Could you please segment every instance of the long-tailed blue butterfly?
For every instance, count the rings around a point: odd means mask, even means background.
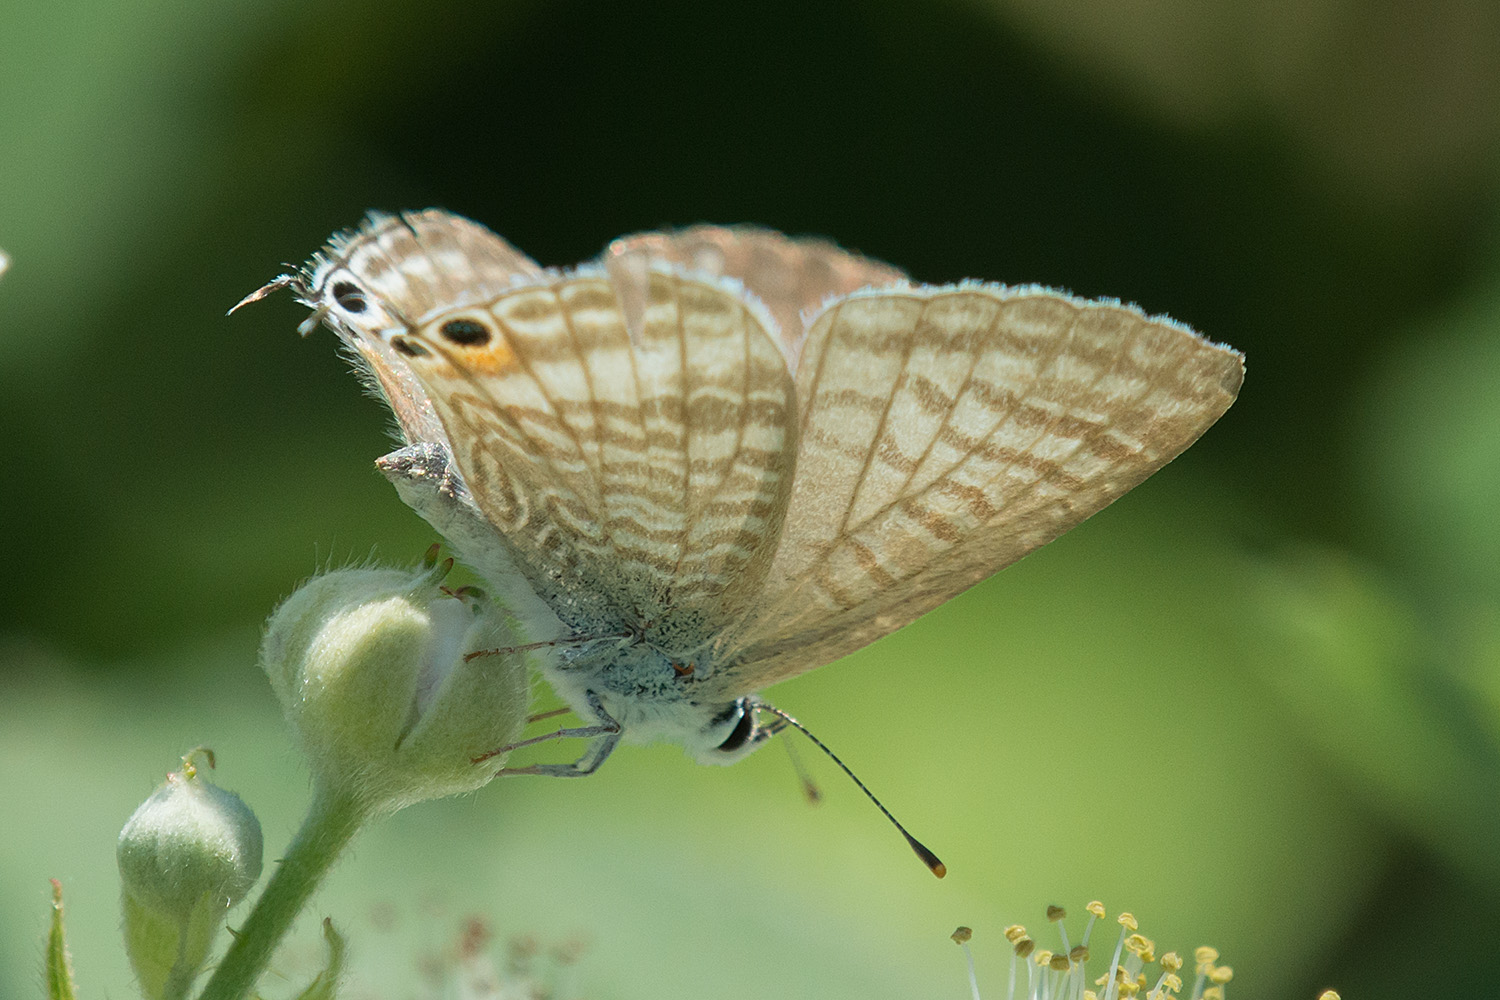
[[[756,228],[699,227],[616,239],[597,261],[569,270],[544,269],[481,225],[435,209],[396,216],[372,215],[357,231],[337,236],[297,274],[281,277],[246,300],[288,285],[313,312],[301,330],[327,324],[351,347],[394,412],[406,445],[377,462],[402,496],[535,632],[546,678],[587,725],[552,733],[593,739],[579,761],[514,769],[567,777],[593,772],[621,741],[675,740],[701,763],[733,763],[792,720],[759,700],[760,689],[846,655],[898,628],[1081,522],[1175,458],[1229,408],[1243,380],[1243,356],[1178,324],[1111,301],[1085,301],[1046,289],[988,284],[912,285],[899,270],[816,241]]]

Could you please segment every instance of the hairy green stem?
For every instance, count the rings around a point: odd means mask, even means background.
[[[199,1000],[242,1000],[251,992],[284,935],[357,830],[369,817],[369,812],[357,798],[319,789],[302,825],[260,897],[200,995]]]

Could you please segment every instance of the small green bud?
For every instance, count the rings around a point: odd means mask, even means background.
[[[268,621],[260,659],[288,719],[299,736],[319,787],[360,802],[369,811],[393,811],[413,802],[478,789],[496,775],[498,759],[475,765],[474,758],[518,740],[525,723],[529,694],[527,662],[520,652],[468,657],[468,653],[522,645],[512,618],[480,594],[438,586],[447,565],[412,571],[361,569],[337,571],[316,577],[288,598]]]
[[[263,846],[260,825],[250,808],[236,795],[218,787],[199,775],[193,761],[196,751],[133,814],[120,833],[117,848],[127,951],[144,992],[151,998],[182,997],[206,959],[226,911],[242,899],[261,874]]]

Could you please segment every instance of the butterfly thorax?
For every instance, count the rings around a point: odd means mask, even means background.
[[[722,753],[712,753],[729,738],[745,709],[739,700],[699,699],[697,679],[698,671],[711,672],[712,665],[672,656],[645,639],[636,637],[596,640],[562,647],[542,667],[553,689],[585,719],[594,715],[590,700],[597,700],[609,717],[620,724],[625,740],[632,743],[673,742],[685,746],[695,757],[706,762],[729,763]]]

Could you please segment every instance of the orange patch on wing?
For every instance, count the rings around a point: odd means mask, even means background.
[[[456,361],[458,366],[477,373],[493,375],[502,374],[517,367],[517,359],[515,354],[503,339],[496,337],[483,347],[455,348],[451,347],[445,352]]]

